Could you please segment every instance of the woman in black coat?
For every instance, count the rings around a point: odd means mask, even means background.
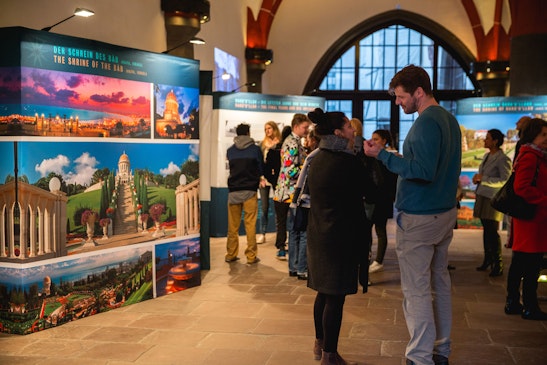
[[[337,347],[345,296],[357,293],[359,266],[362,257],[368,256],[368,247],[364,242],[362,229],[365,225],[365,219],[363,199],[366,191],[373,191],[373,183],[367,176],[363,164],[353,153],[353,129],[347,117],[341,112],[324,112],[319,108],[307,115],[316,124],[315,130],[320,137],[319,150],[309,168],[308,181],[310,196],[310,209],[307,233],[308,237],[308,287],[317,291],[314,307],[314,319],[316,334],[314,353],[316,359],[322,359],[321,364],[346,364],[337,351]],[[368,264],[363,271],[368,272]],[[366,280],[363,284],[366,291]]]

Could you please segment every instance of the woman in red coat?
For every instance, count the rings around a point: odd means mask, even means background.
[[[544,254],[547,250],[547,241],[545,237],[545,228],[547,224],[547,122],[538,118],[533,118],[523,130],[521,139],[522,145],[515,166],[515,174],[514,189],[516,194],[524,198],[527,202],[537,205],[536,214],[532,220],[524,220],[513,218],[513,227],[514,231],[512,260],[508,275],[507,288],[507,299],[505,307],[505,314],[521,314],[522,318],[533,320],[547,320],[547,313],[543,312],[539,306],[537,296],[538,279]],[[522,277],[522,296],[523,302],[521,305],[519,289]],[[535,176],[536,182],[534,187],[532,184]]]

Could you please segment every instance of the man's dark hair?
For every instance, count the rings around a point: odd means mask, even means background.
[[[239,136],[246,135],[250,135],[250,126],[249,124],[241,123],[236,128],[236,135]]]
[[[413,95],[417,88],[420,87],[423,89],[426,95],[432,95],[432,91],[430,78],[427,72],[422,68],[411,64],[405,67],[394,75],[389,85],[389,93],[394,96],[394,89],[400,85],[403,89],[403,90],[411,95]]]

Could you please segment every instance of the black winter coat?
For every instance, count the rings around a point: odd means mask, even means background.
[[[321,149],[317,154],[312,162],[308,176],[311,204],[307,234],[308,276],[308,287],[325,294],[336,295],[353,294],[357,292],[358,284],[359,264],[363,265],[361,282],[366,292],[366,281],[368,277],[368,249],[363,232],[366,223],[364,209],[363,198],[367,192],[372,193],[375,189],[374,184],[359,158],[346,152]]]

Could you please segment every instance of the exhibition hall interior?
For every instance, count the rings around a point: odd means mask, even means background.
[[[547,120],[547,3],[542,0],[352,0],[324,1],[252,0],[60,0],[46,3],[36,0],[0,1],[0,156],[0,364],[239,364],[248,365],[324,364],[314,357],[314,304],[317,292],[307,286],[306,276],[294,274],[278,253],[273,189],[257,197],[257,263],[245,260],[247,241],[243,217],[239,229],[239,260],[228,260],[227,249],[230,164],[226,157],[240,124],[247,124],[257,145],[266,138],[265,123],[272,122],[281,130],[291,124],[294,114],[306,114],[317,108],[341,112],[362,122],[362,137],[368,141],[377,130],[388,130],[392,138],[390,148],[403,153],[406,138],[419,113],[406,114],[388,90],[391,78],[404,67],[413,64],[427,71],[435,100],[458,120],[462,152],[457,219],[448,253],[452,300],[451,364],[544,364],[547,357],[547,322],[506,314],[507,278],[512,258],[510,217],[505,215],[498,225],[503,267],[484,270],[486,261],[482,222],[474,213],[479,183],[475,178],[488,150],[485,140],[495,128],[503,133],[502,153],[513,162],[519,143],[519,120],[524,117]],[[410,337],[404,312],[399,263],[396,251],[397,223],[387,220],[387,247],[381,268],[369,273],[368,291],[346,296],[337,351],[350,363],[384,365],[410,364],[405,353]],[[547,312],[547,267],[542,267],[536,288],[540,309]],[[372,229],[372,258],[378,253],[378,234]]]

